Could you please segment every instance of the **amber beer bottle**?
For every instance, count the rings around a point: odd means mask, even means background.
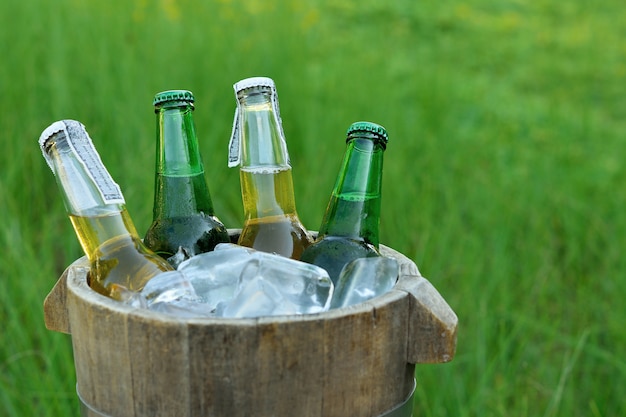
[[[303,251],[311,242],[309,235],[299,219],[296,209],[291,168],[279,111],[277,94],[274,81],[265,77],[255,77],[242,80],[234,84],[237,106],[231,139],[229,146],[229,167],[240,165],[240,179],[245,221],[237,244],[299,260]]]
[[[145,244],[175,267],[184,260],[197,254],[210,251],[219,243],[230,242],[226,228],[215,215],[199,149],[193,116],[194,106],[194,95],[188,90],[170,90],[156,94],[153,101],[155,107],[157,140],[153,220],[144,238]]]
[[[127,211],[124,198],[119,187],[113,180],[103,164],[87,132],[81,123],[71,120],[63,120],[54,123],[44,130],[39,139],[39,145],[48,164],[55,175],[60,190],[63,196],[67,212],[82,247],[90,262],[89,284],[95,291],[113,298],[119,298],[124,290],[140,291],[148,280],[161,272],[173,269],[166,261],[144,246]]]
[[[388,140],[387,132],[382,126],[369,122],[355,122],[347,130],[347,146],[340,169],[315,242],[304,251],[301,260],[325,268],[335,284],[343,267],[352,260],[364,257],[380,256],[379,249],[379,233],[383,156]]]

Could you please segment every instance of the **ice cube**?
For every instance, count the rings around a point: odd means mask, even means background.
[[[211,309],[215,309],[218,303],[232,299],[238,288],[239,278],[250,261],[250,249],[238,245],[225,243],[216,245],[216,250],[197,255],[181,263],[178,270],[187,277],[200,301],[208,305]]]
[[[334,287],[326,271],[320,267],[277,255],[225,243],[217,245],[216,250],[197,255],[181,263],[177,270],[160,274],[149,281],[139,295],[126,294],[127,302],[137,306],[143,304],[149,309],[185,318],[214,316],[233,317],[252,317],[276,315],[316,313],[329,308]]]
[[[180,264],[191,257],[185,249],[181,246],[180,245],[177,251],[174,255],[173,255],[166,259],[169,264],[177,270],[180,265]]]
[[[129,306],[136,308],[147,308],[146,300],[141,294],[140,292],[130,290],[126,287],[122,285],[116,284],[111,284],[111,297]]]
[[[382,294],[390,290],[396,282],[398,277],[399,269],[398,263],[395,259],[387,257],[369,257],[365,258],[358,258],[348,263],[342,270],[339,276],[337,283],[331,302],[330,308],[338,308],[360,303]]]
[[[328,309],[334,288],[331,280],[325,270],[314,265],[272,254],[254,251],[249,254],[251,260],[239,278],[238,292],[230,302],[222,304],[218,307],[216,315],[226,317],[251,317],[280,315],[317,313]]]
[[[234,299],[219,304],[216,311],[216,315],[222,317],[240,318],[264,316],[280,314],[280,312],[276,313],[279,308],[283,303],[284,299],[280,292],[276,287],[259,276],[252,276],[249,280],[245,281],[243,286]]]
[[[185,275],[177,271],[169,271],[160,274],[149,280],[141,291],[141,295],[145,298],[148,306],[154,303],[175,301],[183,299],[194,300],[198,299],[193,287]]]
[[[214,309],[210,309],[207,304],[197,300],[192,300],[180,299],[167,302],[160,302],[152,303],[149,307],[150,310],[159,312],[180,318],[214,317],[215,313]]]

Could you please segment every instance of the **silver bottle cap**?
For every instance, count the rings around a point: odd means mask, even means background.
[[[263,87],[267,87],[275,91],[275,83],[272,78],[266,77],[251,77],[239,81],[233,85],[236,94],[241,91],[249,88],[262,86]]]

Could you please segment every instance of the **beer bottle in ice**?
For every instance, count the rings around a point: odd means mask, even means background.
[[[352,260],[364,257],[380,256],[379,249],[379,230],[383,156],[388,140],[387,132],[382,126],[369,122],[355,122],[347,130],[347,146],[340,169],[315,242],[304,251],[301,260],[325,268],[335,284],[343,267]]]
[[[39,145],[48,164],[55,175],[60,190],[63,196],[66,209],[81,245],[90,262],[89,285],[96,291],[104,295],[117,299],[124,290],[140,291],[148,280],[161,272],[171,270],[171,266],[163,259],[144,246],[127,211],[124,198],[119,187],[113,180],[103,164],[87,132],[81,123],[71,120],[63,120],[54,123],[44,130],[39,139]]]
[[[153,216],[153,220],[143,240],[148,247],[166,259],[175,267],[184,260],[197,254],[210,251],[219,243],[230,242],[226,228],[215,215],[199,149],[193,116],[194,106],[194,97],[190,91],[180,90],[171,90],[156,94],[153,101],[156,117],[157,146]]]
[[[245,219],[238,244],[267,252],[272,252],[297,260],[311,241],[297,214],[294,194],[291,168],[279,111],[278,101],[274,80],[264,77],[255,77],[242,80],[234,84],[237,106],[229,150],[229,167],[240,165],[240,180]]]

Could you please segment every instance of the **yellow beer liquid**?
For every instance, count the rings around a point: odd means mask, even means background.
[[[91,263],[89,282],[90,287],[101,294],[115,298],[120,286],[133,291],[141,290],[147,281],[159,273],[173,269],[166,261],[145,247],[139,238],[126,210],[119,212],[109,213],[97,216],[80,216],[70,215],[70,219],[77,233],[80,242]]]
[[[265,252],[274,253],[297,260],[303,251],[312,242],[296,213],[292,177],[290,168],[283,169],[247,168],[242,168],[240,172],[244,210],[246,214],[246,220],[237,244]]]

